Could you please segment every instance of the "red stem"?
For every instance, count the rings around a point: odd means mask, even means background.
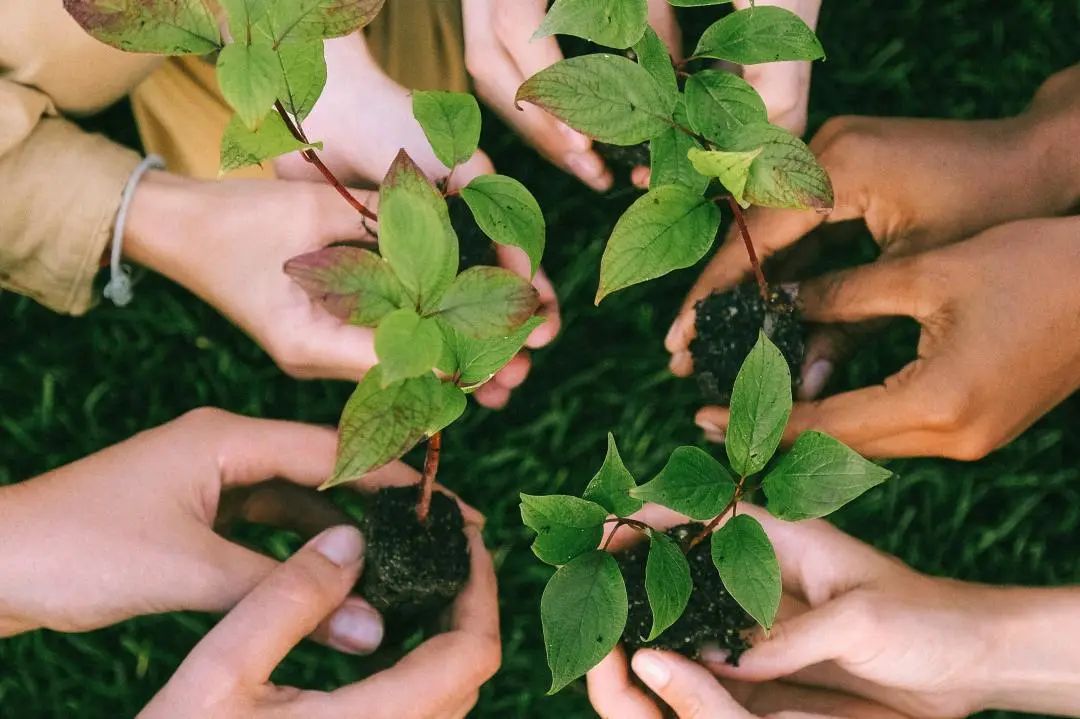
[[[420,493],[416,510],[418,520],[422,525],[427,523],[430,510],[434,482],[437,474],[441,451],[442,439],[442,432],[435,432],[428,441],[423,471],[420,486]]]
[[[616,523],[610,532],[601,548],[603,550],[607,550],[617,530],[622,526],[629,526],[639,531],[646,532],[651,528],[643,522],[627,518],[615,517],[605,520],[605,523]]]
[[[373,221],[377,221],[377,215],[361,203],[321,160],[314,149],[306,149],[301,152],[302,157],[319,171],[330,185],[361,215]],[[275,104],[275,108],[296,140],[306,144],[310,144],[301,128],[295,123],[278,100]]]
[[[728,195],[727,199],[745,244],[762,298],[767,304],[769,297],[769,289],[757,255],[741,208],[733,196]]]
[[[732,498],[726,507],[703,528],[687,545],[686,551],[687,553],[709,536],[716,528],[730,510],[734,515],[738,503],[743,493],[746,477],[742,477],[738,482]]]

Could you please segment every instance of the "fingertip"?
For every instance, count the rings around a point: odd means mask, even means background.
[[[665,347],[669,353],[674,354],[687,349],[693,336],[696,313],[692,308],[681,311],[670,327],[664,341]]]
[[[541,348],[551,343],[555,338],[561,328],[561,320],[557,312],[546,314],[545,322],[532,331],[524,344],[531,349],[536,349]]]
[[[529,356],[526,352],[521,352],[509,361],[509,363],[496,373],[494,380],[501,386],[510,390],[514,389],[522,384],[528,376],[531,366],[531,362]]]
[[[630,177],[632,184],[639,189],[648,190],[651,179],[651,169],[646,166],[637,166],[632,169]]]
[[[478,388],[474,395],[478,403],[487,408],[495,410],[502,409],[509,402],[510,396],[510,391],[494,382],[489,382]]]
[[[631,666],[635,674],[652,690],[660,693],[667,687],[671,680],[671,668],[667,660],[659,651],[643,649],[636,652],[631,660]]]
[[[383,619],[380,613],[360,597],[349,597],[331,616],[327,624],[327,645],[344,653],[366,655],[375,651],[381,643],[384,633]]]
[[[671,359],[669,363],[669,368],[673,375],[680,377],[687,377],[691,375],[693,371],[693,361],[691,353],[684,351],[679,351]]]
[[[695,414],[695,424],[707,433],[726,433],[727,426],[729,422],[730,416],[729,409],[715,406],[709,406],[701,409]]]

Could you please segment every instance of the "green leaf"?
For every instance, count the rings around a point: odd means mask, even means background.
[[[745,191],[745,199],[753,204],[770,207],[804,209],[824,209],[832,207],[834,198],[831,183],[827,174],[807,146],[784,129],[765,123],[747,124],[734,131],[728,138],[723,149],[731,151],[748,151],[762,148],[762,154],[752,163]]]
[[[781,519],[792,521],[822,517],[835,511],[858,497],[869,489],[882,483],[893,475],[890,471],[867,460],[834,438],[816,431],[806,431],[799,436],[788,454],[784,455],[764,479],[762,486],[768,499],[768,509],[775,516]]]
[[[707,28],[699,40],[694,56],[726,60],[744,65],[780,61],[803,60],[807,61],[824,58],[826,54],[814,33],[797,14],[783,8],[771,6],[761,6],[733,12]]]
[[[791,377],[787,362],[781,352],[763,332],[759,332],[759,338],[738,372],[731,395],[729,424],[725,444],[728,458],[735,472],[745,477],[761,471],[774,454],[779,444],[792,409]]]
[[[603,537],[604,522],[607,518],[607,511],[596,503],[568,495],[535,496],[522,493],[520,509],[523,523],[537,534],[532,546],[533,551],[542,561],[555,566],[560,566],[585,553],[595,550]]]
[[[258,165],[264,161],[290,152],[308,149],[321,149],[322,143],[306,144],[295,139],[280,117],[269,113],[256,131],[249,130],[238,115],[234,115],[226,128],[222,139],[220,153],[220,169],[222,173],[250,165]]]
[[[386,0],[268,0],[267,12],[260,25],[276,47],[291,42],[316,40],[347,35],[365,26],[372,21],[381,9]]]
[[[623,463],[613,436],[609,431],[607,438],[607,451],[603,465],[589,483],[583,494],[583,498],[597,503],[611,513],[621,517],[625,517],[641,509],[644,503],[642,500],[632,497],[629,492],[637,486],[633,476]]]
[[[267,0],[219,0],[220,5],[226,10],[230,32],[234,43],[249,44],[255,39],[252,32],[255,25],[263,19],[267,11]]]
[[[708,139],[722,144],[729,133],[746,124],[767,122],[767,111],[763,101],[754,88],[741,78],[729,72],[703,70],[691,76],[686,83],[686,101],[689,124],[694,130]]]
[[[696,447],[684,446],[674,450],[665,466],[654,479],[630,491],[631,496],[649,502],[655,502],[697,520],[711,519],[722,512],[730,503],[735,491],[734,479],[725,467],[707,453]]]
[[[357,325],[374,327],[388,314],[405,304],[405,291],[385,259],[372,251],[350,246],[333,246],[293,258],[287,261],[283,270],[317,302],[333,315]]]
[[[652,189],[633,203],[618,221],[609,240],[601,261],[600,281],[595,301],[596,305],[614,291],[693,265],[705,254],[714,241],[720,220],[720,211],[711,201],[683,186],[673,185]]]
[[[671,126],[649,140],[650,158],[650,188],[654,189],[667,185],[682,185],[700,196],[709,185],[709,178],[696,171],[688,159],[688,154],[691,149],[702,149],[696,139],[677,127]],[[674,122],[683,127],[688,126],[684,100],[680,95],[674,111]]]
[[[761,149],[745,152],[707,151],[692,147],[688,152],[688,158],[695,170],[705,176],[717,178],[743,208],[749,206],[744,197],[744,192],[751,165],[755,158],[762,153]]]
[[[431,373],[418,377],[404,380],[384,387],[382,380],[382,366],[376,365],[365,376],[347,402],[340,419],[337,459],[333,475],[322,485],[322,489],[358,479],[365,474],[405,454],[445,416],[444,404],[446,396],[441,382]]]
[[[555,693],[599,663],[616,645],[626,624],[628,605],[625,583],[616,561],[609,553],[597,550],[578,557],[558,570],[550,579],[541,597],[541,615],[547,659],[552,675],[552,684],[547,694]]]
[[[672,60],[666,45],[651,27],[646,26],[644,34],[641,38],[633,47],[638,62],[655,80],[660,90],[670,102],[674,103],[679,94],[679,89]]]
[[[420,318],[412,308],[407,307],[391,312],[382,319],[375,333],[375,349],[382,371],[381,376],[383,388],[401,379],[419,376],[431,371],[438,361],[442,350],[442,335],[434,318]]]
[[[461,196],[470,209],[477,224],[488,237],[499,244],[519,247],[529,256],[532,274],[538,269],[545,245],[546,225],[540,206],[526,187],[514,178],[496,174],[478,175],[461,190]]]
[[[504,336],[517,328],[534,313],[539,306],[538,292],[529,281],[513,272],[502,268],[483,266],[476,266],[467,269],[456,278],[442,297],[438,307],[438,314],[446,322],[465,335],[479,339]]]
[[[282,78],[283,89],[279,98],[286,109],[297,121],[302,121],[310,113],[321,94],[327,80],[327,71],[322,40],[310,40],[290,43],[280,46],[277,51],[277,60]]]
[[[653,618],[652,628],[646,641],[651,642],[676,621],[684,612],[693,588],[689,564],[680,546],[672,539],[663,533],[652,531],[650,535],[650,546],[646,562],[645,579],[645,587]]]
[[[207,54],[221,48],[222,42],[216,19],[203,0],[64,0],[63,7],[85,31],[100,41],[124,51],[164,55]]]
[[[247,45],[232,43],[223,48],[218,56],[216,73],[219,85],[223,96],[249,130],[257,129],[264,117],[268,114],[283,88],[280,66],[273,50],[267,45]]]
[[[443,356],[438,365],[439,369],[451,375],[457,375],[459,384],[466,389],[473,389],[486,382],[518,353],[533,330],[544,322],[544,318],[536,316],[530,318],[510,334],[504,336],[480,340],[462,334],[442,320],[438,319],[443,334],[444,348]]]
[[[465,93],[442,91],[423,91],[417,90],[412,93],[413,115],[419,123],[437,158],[449,169],[466,161],[477,151],[481,130],[481,117],[479,105],[472,95]]]
[[[564,34],[583,38],[604,46],[620,49],[628,48],[640,39],[648,26],[648,0],[555,0],[539,28],[534,34],[533,39],[559,34]]]
[[[779,564],[773,547],[760,523],[749,515],[742,514],[734,517],[713,533],[711,541],[711,552],[713,561],[728,592],[757,622],[767,629],[771,629],[780,603],[782,588]]]
[[[532,76],[518,89],[516,101],[526,101],[541,107],[568,125],[603,142],[620,145],[634,145],[649,139],[668,127],[673,109],[673,98],[665,94],[645,69],[626,58],[599,52],[561,61]]]
[[[380,188],[379,215],[379,248],[404,286],[410,298],[421,313],[433,312],[457,274],[458,254],[458,240],[451,226],[445,201],[440,193],[402,149],[391,166]]]
[[[430,419],[425,434],[430,437],[455,421],[460,417],[466,408],[467,402],[465,394],[460,388],[449,382],[439,382],[439,387],[436,395],[435,408]]]

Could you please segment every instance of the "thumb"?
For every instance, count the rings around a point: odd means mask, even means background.
[[[640,650],[632,658],[632,668],[645,684],[671,707],[680,719],[748,719],[754,716],[739,704],[704,667],[681,656],[672,653],[653,650]]]
[[[847,594],[804,613],[776,623],[767,636],[759,638],[752,647],[741,655],[737,667],[723,661],[711,661],[707,654],[704,661],[712,672],[719,676],[744,681],[766,681],[784,677],[821,662],[842,659],[858,640],[865,627],[857,627],[857,618],[862,616],[849,598],[858,594]],[[864,632],[861,639],[866,640],[867,636]]]
[[[265,683],[276,666],[299,641],[314,631],[321,621],[343,602],[360,574],[364,547],[363,537],[355,527],[344,525],[329,529],[318,535],[288,560],[269,573],[193,650],[188,661],[224,669],[236,683],[255,685]]]

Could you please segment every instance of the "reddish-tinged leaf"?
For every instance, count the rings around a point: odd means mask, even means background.
[[[358,325],[374,326],[387,314],[401,307],[404,302],[404,290],[386,261],[374,252],[350,246],[334,246],[293,258],[285,264],[285,272],[330,313]]]

